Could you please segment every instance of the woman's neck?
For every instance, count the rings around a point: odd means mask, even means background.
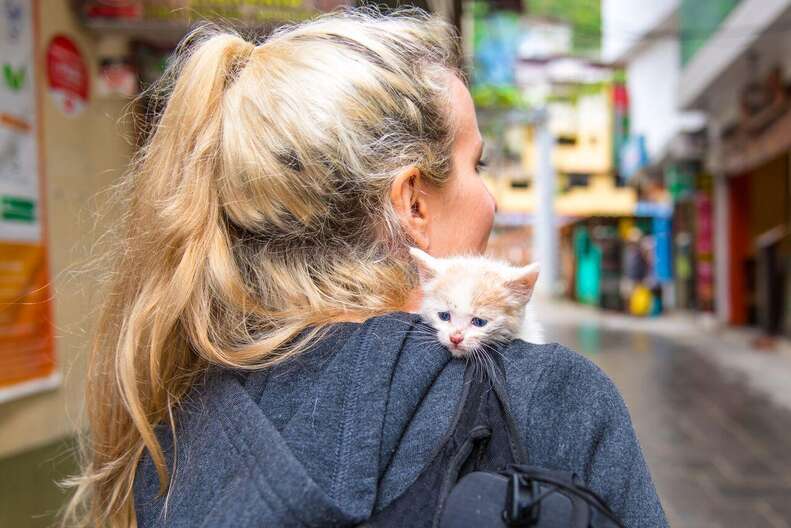
[[[408,296],[407,299],[402,308],[402,311],[412,313],[419,313],[423,297],[422,291],[419,287],[412,290]]]
[[[419,313],[423,297],[421,288],[416,288],[409,293],[406,300],[399,311],[410,313]],[[333,319],[333,322],[341,323],[343,322],[362,323],[372,316],[351,312],[347,312]]]

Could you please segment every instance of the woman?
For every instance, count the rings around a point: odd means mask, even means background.
[[[277,30],[258,46],[228,32],[200,30],[186,39],[161,84],[166,94],[162,112],[121,190],[126,213],[92,357],[88,388],[90,427],[85,466],[71,510],[73,517],[90,525],[203,526],[347,525],[362,522],[387,508],[413,484],[442,440],[462,392],[465,366],[429,337],[414,314],[421,297],[407,250],[412,244],[436,256],[484,251],[496,205],[477,174],[482,148],[471,97],[456,67],[453,39],[445,24],[415,11],[386,16],[367,11],[352,11]],[[536,346],[517,341],[501,351],[510,410],[531,464],[575,471],[604,498],[627,526],[665,526],[663,514],[621,397],[607,377],[587,360],[558,346]]]

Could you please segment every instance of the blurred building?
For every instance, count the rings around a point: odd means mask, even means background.
[[[491,243],[492,253],[509,258],[532,259],[528,249],[539,204],[535,181],[541,157],[534,118],[536,109],[545,111],[554,144],[551,155],[556,184],[553,203],[557,219],[561,279],[558,289],[581,302],[648,316],[672,307],[713,311],[715,301],[713,180],[704,162],[707,135],[705,113],[681,109],[679,101],[684,49],[680,37],[683,2],[666,0],[647,3],[607,0],[602,4],[603,46],[601,60],[570,53],[568,24],[513,12],[473,11],[473,86],[484,132],[491,147],[489,182],[499,203],[498,228]]]
[[[681,74],[681,43],[678,37],[681,0],[657,0],[639,3],[626,0],[602,0],[603,23],[602,56],[604,61],[623,64],[629,97],[629,127],[631,137],[642,137],[648,165],[661,165],[666,159],[678,156],[674,141],[686,132],[696,132],[705,125],[704,116],[699,112],[683,111],[679,109],[679,81]]]
[[[540,206],[554,207],[557,228],[563,228],[559,251],[559,284],[554,288],[573,293],[576,261],[570,241],[573,225],[591,218],[606,218],[633,215],[637,204],[635,189],[618,185],[615,169],[613,144],[617,133],[615,106],[619,89],[610,65],[571,53],[572,35],[568,24],[557,20],[523,15],[514,11],[493,11],[486,7],[471,11],[468,54],[473,65],[473,94],[487,147],[486,159],[489,165],[485,177],[498,203],[495,233],[490,243],[490,253],[518,263],[528,262],[536,258],[532,253],[534,229]],[[544,204],[545,197],[539,198],[537,180],[543,155],[539,138],[542,119],[546,121],[552,144],[549,154],[554,188],[550,194],[552,203]]]
[[[598,305],[601,289],[607,290],[608,280],[602,280],[598,263],[595,268],[578,265],[584,260],[583,247],[574,245],[572,240],[578,230],[588,230],[590,222],[603,222],[607,219],[628,217],[634,214],[637,202],[635,189],[618,185],[614,162],[613,147],[616,132],[614,106],[617,87],[613,82],[613,73],[611,67],[582,58],[562,54],[548,57],[522,58],[517,67],[520,85],[536,106],[546,112],[547,126],[552,137],[551,165],[555,175],[553,202],[544,206],[553,207],[558,233],[556,283],[553,290]],[[493,251],[504,257],[515,255],[516,229],[522,233],[522,247],[530,247],[540,200],[546,200],[537,191],[536,179],[542,157],[536,124],[528,124],[508,131],[510,141],[519,143],[518,170],[503,171],[495,167],[488,179],[498,202],[497,230],[491,243]],[[589,284],[596,293],[588,296],[578,294],[580,281]],[[497,237],[498,232],[510,232],[509,237]],[[525,261],[536,258],[525,251]],[[525,227],[517,227],[521,222]]]
[[[678,94],[680,109],[703,111],[708,119],[708,146],[704,164],[714,176],[714,198],[717,275],[717,308],[721,318],[735,324],[755,324],[770,334],[791,333],[788,286],[791,261],[789,247],[789,151],[791,147],[791,109],[788,96],[791,65],[787,51],[791,45],[791,2],[771,0],[721,0],[704,3],[681,1],[680,28],[682,69]]]
[[[654,212],[652,221],[639,227],[639,233],[652,238],[653,256],[648,276],[665,306],[710,311],[714,308],[714,267],[712,235],[711,179],[702,162],[705,142],[705,116],[700,112],[681,110],[679,103],[679,82],[682,70],[682,42],[679,36],[682,6],[680,0],[661,0],[645,3],[637,3],[624,0],[604,0],[602,53],[604,60],[622,64],[628,96],[628,124],[626,137],[622,145],[616,147],[622,181],[638,190],[639,209]]]
[[[791,44],[791,2],[783,0],[659,0],[648,3],[608,0],[603,1],[604,59],[623,63],[629,92],[629,137],[620,153],[625,181],[636,188],[642,202],[668,205],[672,223],[672,300],[677,307],[715,310],[720,319],[734,324],[760,326],[768,335],[791,334],[791,274],[789,154],[791,147],[791,71],[787,50]]]
[[[552,164],[557,177],[557,191],[555,199],[555,210],[560,217],[611,216],[631,214],[635,207],[635,194],[632,189],[616,186],[612,154],[613,134],[613,87],[611,83],[612,71],[605,65],[592,63],[585,59],[562,55],[545,57],[521,57],[517,68],[518,82],[534,105],[545,108],[548,116],[548,126],[555,143],[551,154]],[[536,197],[532,183],[536,174],[540,156],[535,126],[515,124],[505,132],[511,135],[505,141],[518,144],[519,163],[518,170],[493,172],[489,178],[504,219],[511,213],[522,215],[535,213]]]

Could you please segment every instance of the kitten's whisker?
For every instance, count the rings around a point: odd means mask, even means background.
[[[482,382],[486,373],[487,368],[486,361],[487,359],[485,355],[480,352],[479,348],[474,351],[480,367],[480,381]]]
[[[502,359],[506,363],[511,361],[511,359],[501,352],[498,345],[494,345],[489,343],[482,343],[483,348],[490,354],[495,353],[499,355]]]

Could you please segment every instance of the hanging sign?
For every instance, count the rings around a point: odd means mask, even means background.
[[[56,35],[49,43],[46,54],[46,69],[48,86],[50,94],[61,111],[67,115],[74,116],[82,112],[88,101],[90,76],[85,60],[73,40],[63,35]]]

